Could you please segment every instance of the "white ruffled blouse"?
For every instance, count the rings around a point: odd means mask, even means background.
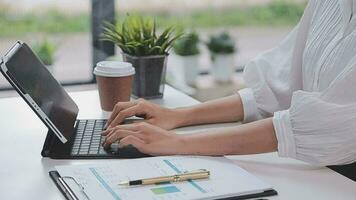
[[[289,35],[275,48],[263,53],[247,64],[244,73],[244,79],[248,88],[238,91],[242,99],[244,114],[244,121],[248,122],[273,116],[273,122],[278,142],[278,152],[280,156],[293,158],[317,165],[334,165],[351,163],[356,161],[356,0],[310,0],[299,23]]]

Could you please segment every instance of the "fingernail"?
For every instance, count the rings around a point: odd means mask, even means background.
[[[108,125],[108,123],[106,123],[104,127],[104,129],[107,129]]]

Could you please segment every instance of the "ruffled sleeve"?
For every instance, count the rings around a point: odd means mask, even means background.
[[[263,118],[272,116],[275,111],[282,110],[289,108],[293,92],[302,88],[302,58],[305,46],[308,29],[310,25],[310,21],[312,12],[312,8],[314,5],[314,1],[310,1],[305,10],[304,14],[299,23],[278,46],[258,56],[246,65],[244,72],[244,78],[247,88],[243,89],[238,92],[242,101],[244,113],[244,122],[249,122]]]
[[[326,165],[333,165],[348,164],[356,161],[356,66],[354,69],[344,72],[340,76],[343,78],[338,78],[328,89],[321,93],[316,93],[301,91],[294,92],[292,98],[291,107],[287,110],[276,112],[273,118],[273,122],[278,142],[278,152],[280,156],[293,158],[317,165],[325,166]]]

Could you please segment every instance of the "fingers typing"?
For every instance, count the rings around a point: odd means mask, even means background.
[[[139,138],[142,137],[139,133],[125,130],[118,130],[116,131],[107,137],[103,144],[103,146],[107,148],[108,147],[113,143],[120,141],[120,143],[122,139],[131,135],[132,135]]]
[[[104,128],[105,129],[109,128],[109,127],[112,122],[120,112],[121,111],[133,106],[134,106],[138,103],[136,102],[118,102],[114,107],[114,108],[111,115],[110,116]]]
[[[143,132],[139,130],[142,129],[142,124],[144,123],[135,123],[137,124],[132,124],[120,125],[109,129],[104,132],[103,131],[103,135],[106,135],[106,137],[102,145],[107,148],[108,147],[113,143],[126,137],[130,135],[133,135],[143,140],[145,139],[145,135],[142,134]]]
[[[130,135],[126,137],[121,140],[120,139],[119,148],[122,148],[129,145],[132,145],[142,152],[145,152],[145,148],[144,148],[146,144],[145,143],[143,140],[133,135]]]

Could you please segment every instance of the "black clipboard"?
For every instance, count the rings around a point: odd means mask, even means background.
[[[80,200],[73,191],[66,183],[57,171],[51,171],[50,170],[49,175],[57,187],[65,197],[68,200]],[[270,189],[272,190],[267,190],[263,192],[254,194],[243,195],[234,197],[230,197],[216,200],[242,200],[247,199],[264,197],[273,196],[278,194],[276,190]],[[78,183],[78,187],[82,187],[79,185]]]

